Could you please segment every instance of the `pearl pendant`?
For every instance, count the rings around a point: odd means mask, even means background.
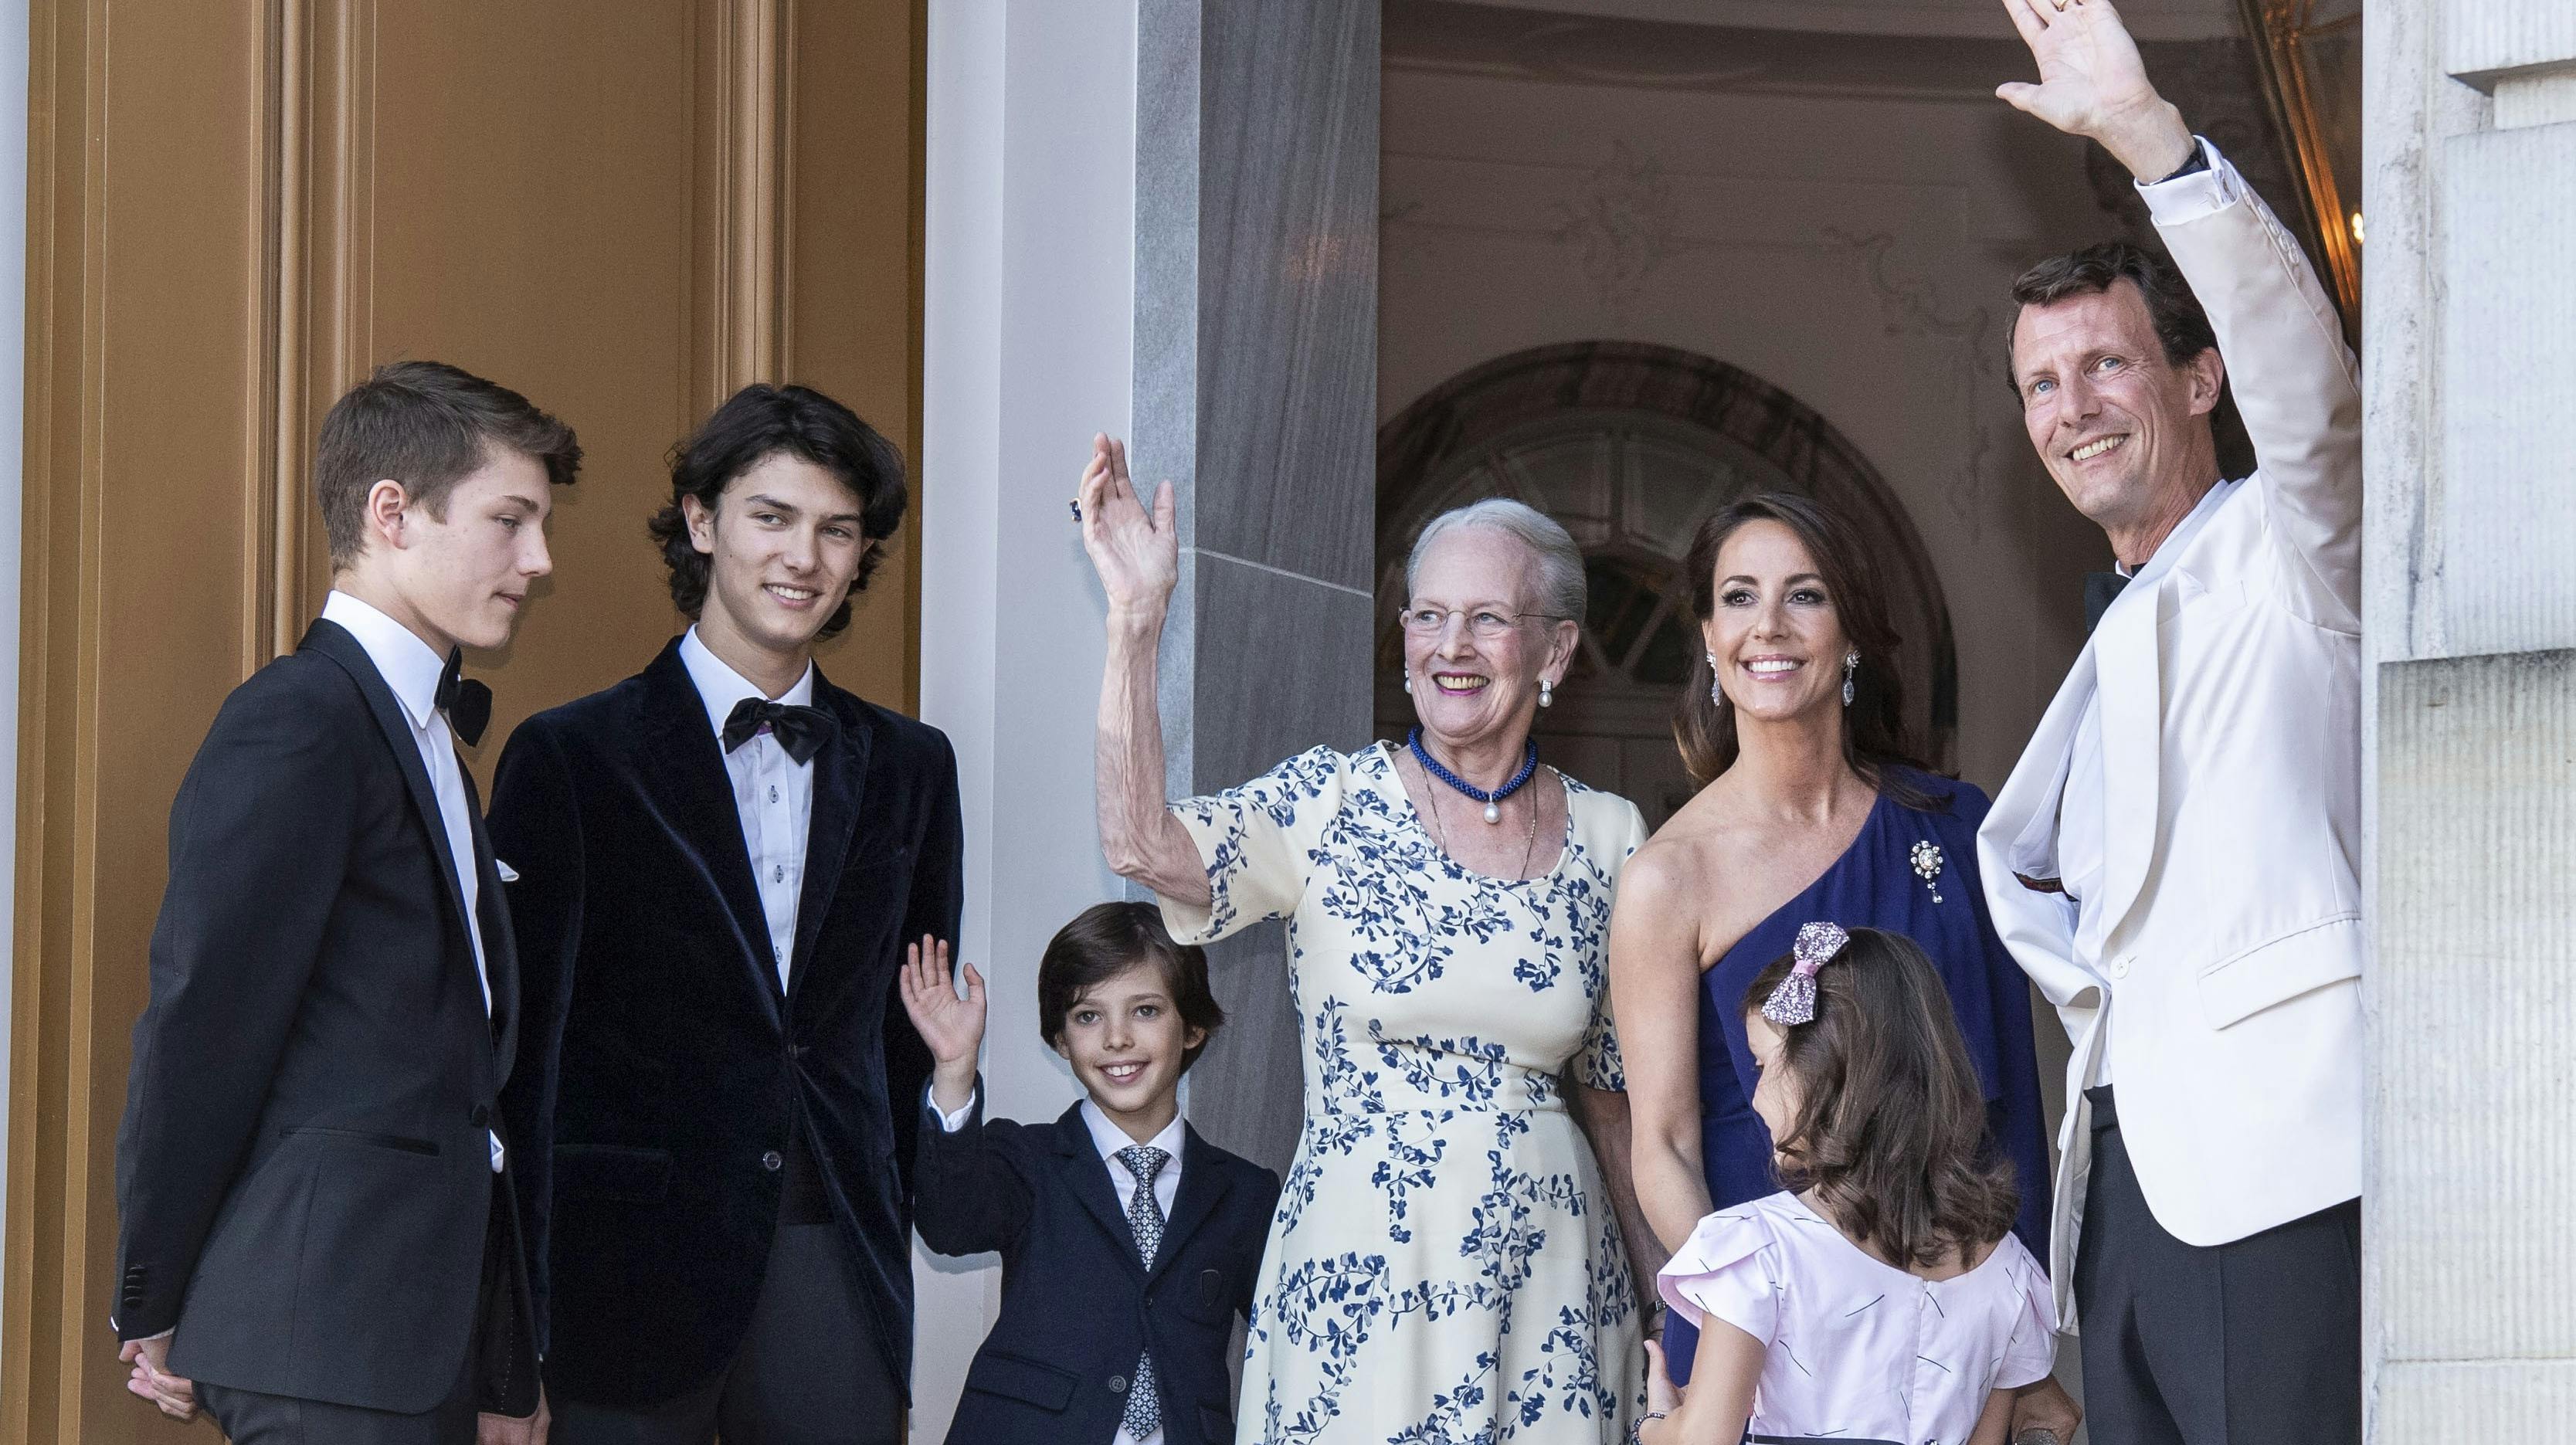
[[[1488,824],[1498,824],[1501,819],[1501,811],[1497,801],[1488,801],[1485,805],[1483,811],[1483,819]]]

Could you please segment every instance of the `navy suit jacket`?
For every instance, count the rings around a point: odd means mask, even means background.
[[[955,937],[961,902],[960,808],[952,751],[943,734],[816,678],[812,701],[837,723],[813,762],[813,809],[788,987],[783,991],[718,736],[674,641],[636,678],[530,718],[514,732],[498,766],[490,824],[499,857],[518,873],[507,893],[519,940],[525,1023],[503,1108],[513,1149],[549,1388],[573,1400],[625,1409],[670,1398],[713,1377],[746,1335],[788,1191],[806,1168],[849,1243],[892,1377],[908,1381],[912,1325],[909,1163],[930,1057],[895,996],[906,940]]]
[[[974,1113],[953,1135],[925,1116],[919,1130],[917,1227],[930,1248],[948,1255],[1000,1251],[1004,1287],[996,1323],[970,1365],[948,1445],[1109,1445],[1119,1428],[1137,1362],[1151,1348],[1166,1445],[1217,1445],[1235,1438],[1228,1365],[1234,1316],[1250,1312],[1261,1255],[1281,1187],[1278,1175],[1208,1143],[1186,1125],[1177,1190],[1154,1266],[1143,1264],[1104,1161],[1076,1105],[1050,1126],[982,1120],[980,1080]]]

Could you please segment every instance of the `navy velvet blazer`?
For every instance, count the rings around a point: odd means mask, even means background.
[[[926,1244],[944,1254],[1000,1251],[1004,1278],[997,1322],[972,1361],[947,1441],[957,1445],[1109,1445],[1119,1428],[1136,1364],[1149,1345],[1154,1357],[1165,1445],[1215,1445],[1235,1439],[1228,1367],[1234,1316],[1251,1308],[1259,1264],[1281,1186],[1277,1174],[1212,1145],[1186,1125],[1179,1182],[1155,1265],[1144,1266],[1104,1162],[1076,1104],[1050,1126],[982,1120],[980,1079],[974,1114],[952,1135],[920,1108],[918,1226]]]
[[[813,699],[839,726],[814,759],[814,798],[790,982],[783,994],[720,745],[674,641],[638,677],[526,720],[512,735],[498,768],[490,822],[519,936],[524,1007],[518,1064],[503,1098],[551,1390],[611,1408],[652,1404],[703,1383],[732,1357],[748,1328],[795,1155],[807,1158],[848,1242],[894,1378],[908,1381],[912,1330],[909,1160],[930,1058],[895,996],[904,943],[927,934],[954,939],[961,905],[960,813],[953,754],[943,734],[817,679]]]

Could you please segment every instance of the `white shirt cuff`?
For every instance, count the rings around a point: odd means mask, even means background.
[[[2195,141],[2207,163],[2206,168],[2167,181],[2135,183],[2149,208],[2153,220],[2160,228],[2182,224],[2219,212],[2234,204],[2241,194],[2242,182],[2237,172],[2211,142],[2196,136]]]
[[[955,1133],[962,1129],[972,1112],[980,1095],[980,1083],[970,1093],[966,1103],[953,1112],[941,1113],[935,1104],[934,1085],[925,1085],[923,1097],[924,1106],[938,1117],[943,1133]]]

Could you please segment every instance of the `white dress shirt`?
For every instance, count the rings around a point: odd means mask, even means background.
[[[469,803],[449,721],[436,707],[436,694],[446,660],[418,636],[370,604],[335,589],[327,596],[321,617],[349,631],[365,651],[411,723],[416,744],[434,790],[456,875],[488,1019],[493,1006],[479,921],[479,879]],[[491,1133],[490,1162],[495,1173],[503,1168],[504,1149],[495,1132]]]
[[[809,834],[813,791],[813,764],[793,761],[775,735],[766,729],[724,757],[767,926],[782,992],[788,987]],[[815,673],[811,662],[796,683],[774,700],[720,659],[704,644],[693,625],[680,643],[680,656],[706,707],[721,749],[721,732],[736,706],[745,699],[760,698],[791,706],[812,706]]]
[[[1137,1143],[1087,1097],[1078,1108],[1112,1183],[1122,1216],[1132,1207],[1136,1185],[1134,1175],[1114,1156]],[[1186,1124],[1177,1112],[1172,1121],[1146,1144],[1169,1156],[1154,1180],[1155,1198],[1164,1219],[1169,1220],[1176,1195],[1182,1163]],[[954,1112],[939,1113],[930,1086],[925,1086],[924,1103],[937,1115],[943,1131],[953,1133],[962,1128],[973,1108],[980,1090],[970,1094],[968,1101]],[[1161,1445],[1165,1434],[1159,1429],[1141,1441],[1137,1439],[1121,1424],[1110,1445]]]

